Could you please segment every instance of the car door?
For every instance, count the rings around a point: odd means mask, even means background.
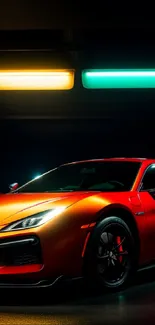
[[[139,191],[140,198],[143,205],[145,216],[145,234],[143,238],[143,245],[145,248],[145,253],[144,253],[146,260],[146,262],[155,259],[155,164],[151,164],[145,171],[142,178],[140,185]]]

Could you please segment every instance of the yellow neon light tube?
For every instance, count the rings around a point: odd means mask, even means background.
[[[0,70],[0,90],[69,90],[73,88],[74,84],[74,70]]]

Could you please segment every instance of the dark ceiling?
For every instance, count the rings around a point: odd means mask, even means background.
[[[118,3],[114,5],[112,2],[108,4],[103,1],[90,2],[84,1],[74,1],[71,5],[71,1],[41,1],[1,0],[0,9],[0,68],[15,67],[27,67],[74,68],[76,72],[75,86],[73,90],[65,92],[0,92],[0,118],[52,118],[56,119],[61,118],[117,118],[118,116],[129,118],[135,112],[135,108],[141,110],[141,118],[148,113],[148,106],[151,113],[154,108],[155,95],[153,91],[90,91],[83,89],[81,85],[81,69],[86,68],[155,68],[155,44],[154,40],[155,31],[154,16],[146,12],[142,14],[129,6],[119,8]]]
[[[120,26],[140,27],[144,26],[152,26],[154,23],[154,14],[153,5],[148,8],[146,2],[145,5],[137,3],[137,9],[136,6],[136,1],[133,6],[132,2],[123,4],[115,1],[106,2],[102,0],[90,1],[82,1],[80,0],[71,2],[62,0],[57,1],[45,0],[44,1],[38,0],[13,0],[1,0],[0,21],[0,30],[11,30],[16,29],[20,30],[27,29],[75,29],[92,28],[90,29],[99,28],[104,28]]]
[[[117,1],[81,1],[25,0],[0,0],[0,68],[25,67],[75,68],[76,72],[75,86],[71,91],[31,92],[26,91],[0,92],[0,120],[1,162],[0,189],[9,182],[18,180],[22,182],[28,179],[36,173],[36,165],[39,173],[60,163],[72,160],[84,159],[105,156],[154,156],[154,118],[155,94],[154,90],[105,90],[87,90],[81,87],[81,69],[86,68],[155,68],[155,34],[154,9],[150,7],[147,13],[146,2],[144,8],[141,2],[136,12],[136,1],[133,8],[130,2],[125,2],[124,7],[120,1],[120,9]],[[139,12],[143,8],[143,14]]]

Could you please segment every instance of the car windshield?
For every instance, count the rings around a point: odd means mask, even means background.
[[[127,162],[110,161],[94,162],[86,162],[64,165],[59,167],[24,185],[17,190],[18,193],[29,193],[58,192],[81,191],[104,191],[108,192],[123,191],[129,191],[132,187],[140,167],[140,163],[136,162]]]

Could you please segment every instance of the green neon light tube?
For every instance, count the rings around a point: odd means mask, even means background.
[[[155,88],[155,69],[153,70],[97,70],[91,69],[93,70],[83,70],[82,73],[82,83],[84,88],[93,89],[115,89],[136,88]]]

